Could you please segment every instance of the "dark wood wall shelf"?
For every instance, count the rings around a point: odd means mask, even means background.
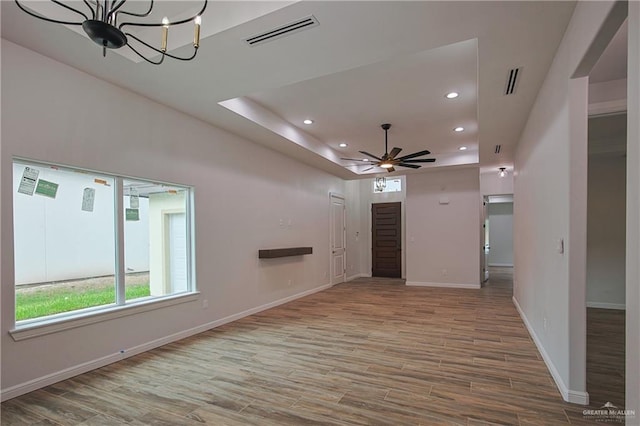
[[[258,254],[259,259],[265,259],[285,257],[312,254],[312,247],[293,247],[291,248],[265,249],[259,250]]]

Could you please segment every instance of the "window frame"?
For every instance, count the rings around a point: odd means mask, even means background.
[[[121,175],[84,168],[14,156],[12,160],[12,170],[15,164],[28,167],[58,167],[68,170],[101,175],[114,179],[114,195],[113,193],[115,260],[114,271],[115,303],[112,303],[44,316],[16,321],[16,306],[15,263],[13,267],[13,300],[12,325],[9,332],[13,339],[17,341],[135,314],[193,301],[199,299],[195,276],[194,246],[195,242],[194,221],[194,186]],[[187,291],[159,296],[150,296],[126,301],[125,289],[126,266],[125,261],[125,222],[124,187],[123,182],[127,179],[181,188],[185,190],[185,218],[187,269]],[[15,225],[12,225],[12,250],[15,250]],[[12,187],[12,206],[15,206],[15,195]]]

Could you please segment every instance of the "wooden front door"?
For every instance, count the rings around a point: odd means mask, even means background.
[[[401,278],[401,202],[393,203],[378,203],[372,205],[372,276],[377,277],[386,277]]]

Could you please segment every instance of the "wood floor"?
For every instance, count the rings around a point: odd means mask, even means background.
[[[218,328],[2,403],[1,425],[290,425],[324,424],[345,425],[434,425],[445,424],[478,425],[488,424],[535,425],[593,424],[581,414],[585,407],[564,403],[511,301],[511,276],[494,274],[488,285],[480,290],[405,287],[400,279],[359,279]]]
[[[625,406],[625,311],[619,310],[587,308],[587,388],[590,398],[590,405],[600,407],[609,401],[622,410]]]

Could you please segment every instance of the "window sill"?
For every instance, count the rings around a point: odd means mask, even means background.
[[[199,292],[189,293],[145,300],[127,305],[123,306],[115,306],[76,314],[59,318],[44,319],[40,321],[17,325],[15,329],[8,331],[14,341],[19,341],[55,333],[66,330],[136,314],[159,309],[171,306],[198,300],[200,296]]]

